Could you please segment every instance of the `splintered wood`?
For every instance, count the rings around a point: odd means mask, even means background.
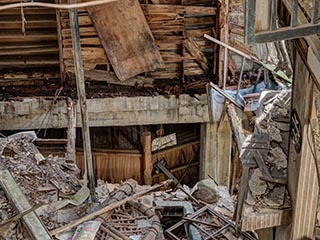
[[[123,0],[100,6],[96,6],[87,8],[90,15],[110,61],[117,76],[122,82],[141,73],[151,71],[163,66],[163,62],[160,53],[155,44],[152,34],[146,21],[138,1],[136,0]]]
[[[152,35],[150,41],[154,39],[155,45],[159,50],[164,63],[163,67],[159,67],[154,71],[147,71],[145,75],[150,79],[182,79],[183,76],[192,76],[205,74],[205,68],[211,69],[210,63],[206,68],[206,58],[209,63],[211,54],[214,50],[212,43],[203,37],[204,33],[213,34],[216,24],[217,8],[213,6],[212,1],[204,1],[202,6],[198,6],[199,1],[184,1],[184,6],[180,1],[170,0],[168,1],[153,1],[146,4],[140,3],[144,15],[143,17],[151,31]],[[82,46],[83,65],[89,75],[91,69],[101,69],[100,75],[108,82],[109,76],[102,73],[114,72],[114,68],[113,64],[103,48],[103,38],[98,37],[97,32],[93,24],[93,20],[85,9],[78,9],[79,17],[80,39]],[[59,18],[61,27],[61,39],[60,44],[63,48],[63,62],[66,73],[71,73],[74,64],[72,58],[72,51],[68,13],[62,10]],[[111,29],[116,29],[118,34],[125,34],[124,37],[129,44],[135,40],[127,34],[117,29],[119,24],[131,25],[129,21],[125,22],[117,22],[117,25],[106,28],[108,33]],[[111,78],[110,83],[118,82],[130,82],[133,85],[136,79],[121,81],[118,79]],[[123,44],[116,41],[113,46],[120,51]],[[129,1],[118,1],[122,5]],[[127,6],[124,11],[130,11]],[[111,4],[106,4],[106,9]],[[191,40],[193,45],[188,44]],[[122,50],[127,52],[127,49]]]

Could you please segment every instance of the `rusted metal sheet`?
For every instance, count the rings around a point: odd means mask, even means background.
[[[156,45],[152,34],[139,3],[137,0],[122,0],[116,2],[100,6],[96,6],[87,8],[88,12],[91,17],[100,38],[103,46],[118,78],[122,81],[126,80],[139,74],[140,73],[151,71],[163,66],[163,61],[159,51]]]

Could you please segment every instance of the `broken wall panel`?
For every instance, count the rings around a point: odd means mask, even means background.
[[[95,168],[95,175],[97,179],[101,179],[107,181],[111,183],[117,183],[131,178],[141,182],[141,169],[142,155],[137,151],[105,151],[101,151],[101,150],[93,153],[93,157]],[[77,165],[80,169],[84,170],[84,159],[83,152],[77,152]]]
[[[203,70],[198,62],[196,57],[192,56],[184,46],[184,41],[187,37],[191,38],[204,54],[213,52],[213,44],[202,36],[206,33],[212,35],[216,22],[217,8],[212,5],[212,1],[205,1],[202,6],[198,6],[196,1],[192,2],[183,1],[185,5],[181,5],[181,1],[169,0],[171,1],[154,1],[148,4],[140,4],[155,41],[156,45],[160,51],[161,56],[164,62],[164,66],[160,69],[146,73],[148,77],[156,79],[180,79],[185,75],[191,76],[204,74]],[[113,68],[102,46],[102,43],[96,32],[90,17],[85,9],[78,9],[83,61],[84,68],[91,69],[97,68],[113,72]],[[68,12],[62,10],[60,19],[61,25],[63,53],[63,60],[66,74],[72,72],[73,67],[72,49],[72,45]]]
[[[126,80],[139,74],[144,72],[153,71],[163,66],[163,62],[160,53],[156,46],[151,32],[139,4],[138,0],[123,0],[103,5],[88,7],[87,9],[97,31],[99,37],[116,74],[118,78],[122,81]]]

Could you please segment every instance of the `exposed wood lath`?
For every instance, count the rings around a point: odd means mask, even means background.
[[[207,53],[212,54],[214,45],[202,37],[206,33],[211,35],[214,28],[215,30],[216,18],[216,8],[212,4],[213,1],[183,1],[184,5],[179,1],[171,0],[169,1],[153,1],[149,4],[141,4],[142,9],[148,23],[165,64],[163,68],[153,72],[147,73],[147,76],[156,79],[181,79],[185,76],[205,74],[203,70],[199,64],[199,60],[190,54],[188,50],[184,48],[184,40],[188,38],[194,40],[194,44],[208,57]],[[112,67],[107,57],[94,27],[91,19],[85,9],[78,9],[82,49],[83,63],[85,69],[92,69],[97,68],[113,72]],[[63,60],[66,73],[72,72],[73,66],[72,44],[69,20],[67,11],[61,11],[61,26],[63,53]],[[202,6],[196,6],[201,2]]]
[[[48,67],[59,67],[59,56],[56,14],[55,9],[37,8],[30,7],[21,9],[17,8],[4,11],[0,11],[0,69],[3,74],[8,71],[2,69],[28,68],[28,74],[30,75],[30,69]],[[1,1],[1,5],[16,2],[22,2],[19,0],[6,0]],[[10,78],[10,76],[4,75],[2,79]],[[42,2],[54,2],[54,0],[46,0]],[[36,76],[42,78],[41,73]]]

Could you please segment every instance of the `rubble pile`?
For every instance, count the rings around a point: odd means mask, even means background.
[[[237,233],[234,223],[228,219],[232,217],[234,210],[234,201],[230,196],[226,187],[218,186],[211,180],[204,180],[196,184],[192,189],[184,185],[177,184],[174,191],[167,185],[174,182],[170,180],[155,186],[140,186],[136,181],[131,179],[119,184],[112,184],[99,180],[96,190],[97,202],[90,202],[90,191],[79,177],[79,172],[76,166],[67,162],[64,158],[51,156],[44,157],[33,143],[37,138],[35,132],[24,132],[0,139],[0,196],[1,212],[0,234],[3,239],[40,239],[41,230],[49,239],[90,239],[143,239],[147,240],[160,239],[201,239],[205,238],[234,239],[256,239],[247,233]],[[39,225],[29,226],[31,217]]]
[[[290,198],[288,193],[287,184],[288,147],[290,123],[291,91],[287,90],[279,93],[275,92],[268,92],[260,102],[260,106],[257,114],[255,130],[253,134],[246,139],[241,156],[245,161],[256,162],[257,167],[252,170],[249,180],[249,189],[246,203],[251,206],[258,207],[263,207],[281,209],[290,207]]]

